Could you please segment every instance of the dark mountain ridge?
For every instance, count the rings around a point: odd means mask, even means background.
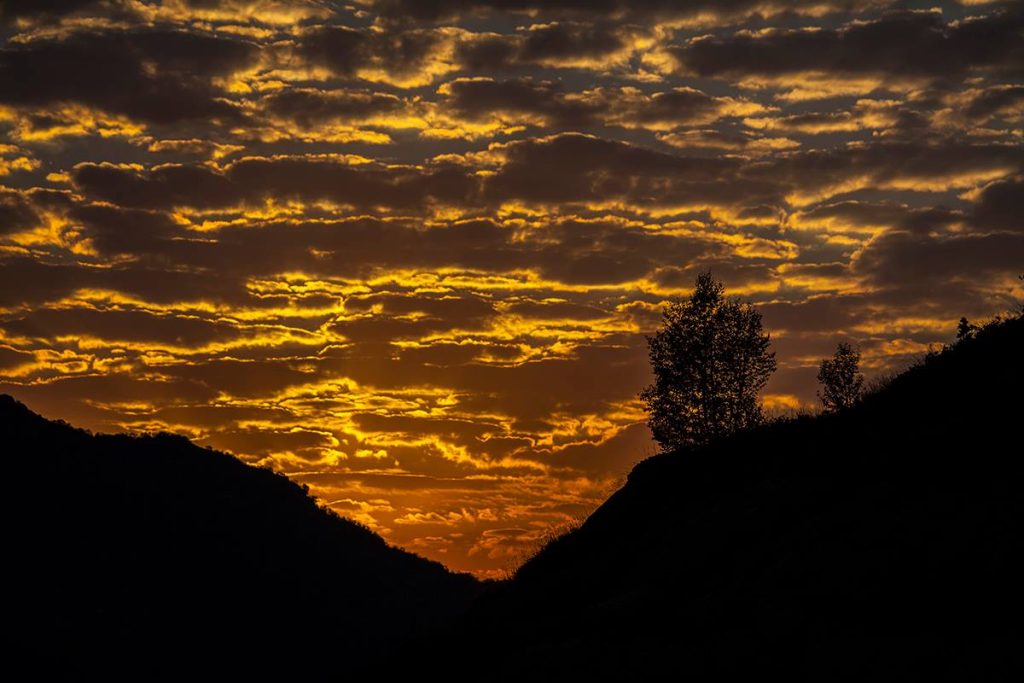
[[[518,571],[513,580],[490,591],[475,604],[459,635],[445,638],[471,654],[454,680],[469,680],[483,668],[492,680],[734,680],[851,681],[1020,680],[1024,669],[1024,460],[1024,318],[986,326],[976,335],[927,358],[848,411],[776,422],[703,447],[658,455],[637,465],[624,485],[577,530],[548,545]],[[429,643],[419,653],[437,651],[439,643]]]
[[[439,564],[389,546],[371,530],[320,508],[304,489],[282,475],[246,465],[230,455],[195,446],[182,437],[165,434],[145,436],[97,435],[37,416],[10,396],[0,396],[0,435],[7,472],[7,619],[17,635],[11,644],[16,661],[30,672],[32,680],[340,680],[358,662],[371,662],[387,655],[395,645],[427,629],[439,628],[464,609],[479,587],[474,578],[452,573]]]
[[[452,681],[508,680],[727,681],[781,677],[795,681],[1020,681],[1024,604],[1024,451],[1019,440],[1024,413],[1024,318],[997,323],[928,358],[845,412],[775,422],[704,447],[657,455],[637,465],[626,483],[577,530],[546,546],[509,581],[484,585],[393,547],[363,527],[322,510],[295,482],[174,436],[95,435],[38,417],[9,397],[0,397],[0,436],[9,473],[8,619],[15,629],[14,650],[40,679],[394,680],[431,673]]]

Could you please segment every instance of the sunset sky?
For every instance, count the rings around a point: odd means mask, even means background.
[[[763,399],[773,412],[814,407],[816,365],[844,339],[860,343],[868,376],[902,368],[954,334],[959,317],[983,318],[1012,308],[1024,291],[1024,13],[1023,3],[692,0],[364,0],[346,3],[309,0],[6,0],[0,10],[0,388],[44,415],[98,431],[169,430],[289,474],[339,513],[367,524],[391,542],[456,568],[493,576],[512,566],[551,529],[591,511],[654,446],[637,393],[650,381],[644,335],[657,327],[662,306],[706,269],[762,312],[779,364]]]

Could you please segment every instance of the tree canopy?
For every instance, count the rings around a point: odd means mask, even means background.
[[[859,371],[860,352],[847,343],[839,343],[833,358],[822,360],[817,378],[821,386],[818,395],[826,410],[835,411],[852,406],[859,400],[863,392],[864,377]]]
[[[676,299],[664,310],[661,328],[647,339],[654,382],[640,393],[649,413],[648,424],[655,438],[664,449],[703,444],[730,433],[762,422],[764,415],[757,396],[776,367],[775,354],[769,351],[770,336],[762,331],[761,315],[749,304],[725,298],[723,285],[708,272],[698,276],[694,291],[688,299]]]

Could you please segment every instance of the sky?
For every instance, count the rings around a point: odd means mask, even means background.
[[[98,431],[171,431],[286,473],[335,511],[367,525],[394,544],[481,576],[502,576],[549,536],[586,515],[623,481],[633,463],[656,452],[637,393],[651,380],[644,335],[656,330],[665,303],[688,294],[698,273],[708,271],[760,311],[779,364],[762,399],[772,415],[816,408],[816,366],[841,340],[857,343],[869,378],[896,371],[953,337],[960,316],[978,320],[1012,309],[1024,291],[1024,4],[998,2],[559,0],[169,0],[6,0],[0,14],[0,388],[44,415]]]

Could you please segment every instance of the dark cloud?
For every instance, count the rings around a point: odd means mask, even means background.
[[[553,416],[560,414],[599,414],[613,403],[632,400],[649,375],[643,339],[612,338],[611,343],[582,346],[570,357],[545,359],[517,365],[503,365],[470,363],[444,367],[416,364],[405,358],[382,354],[364,355],[358,352],[324,362],[332,374],[350,378],[364,386],[374,387],[378,391],[402,390],[412,386],[445,387],[459,393],[459,408],[462,412],[491,414],[496,410],[515,419],[515,428],[523,430],[550,429]]]
[[[31,203],[20,193],[0,188],[0,236],[14,233],[36,226],[40,220]]]
[[[356,29],[340,26],[318,27],[306,32],[297,47],[298,53],[313,63],[328,67],[338,74],[351,75],[367,61],[370,41],[366,32]]]
[[[83,227],[94,242],[94,246],[104,253],[133,253],[158,251],[165,241],[181,233],[180,227],[166,214],[158,212],[122,208],[109,205],[93,204],[91,205],[77,205],[68,212],[68,218]]]
[[[650,432],[645,424],[634,424],[626,427],[607,440],[599,443],[580,443],[572,444],[549,453],[545,453],[543,460],[559,466],[596,473],[625,474],[638,462],[653,452]]]
[[[779,187],[771,182],[739,179],[740,164],[736,160],[690,158],[671,155],[619,142],[578,135],[563,135],[511,143],[500,148],[506,159],[495,174],[481,181],[471,168],[446,162],[421,167],[354,163],[335,158],[299,157],[245,158],[227,165],[222,171],[205,165],[168,164],[145,171],[105,164],[86,163],[76,166],[71,175],[76,187],[90,197],[136,208],[167,209],[175,207],[214,208],[260,203],[272,197],[313,201],[326,199],[363,208],[414,209],[436,202],[467,206],[510,199],[544,202],[587,201],[616,197],[642,204],[689,202],[779,201]]]
[[[0,346],[0,370],[8,370],[32,361],[35,358],[33,354],[24,352],[7,346]]]
[[[353,413],[352,418],[361,431],[380,432],[396,434],[430,434],[460,437],[479,437],[494,431],[500,431],[500,427],[479,421],[422,417],[403,415],[383,415],[375,413]]]
[[[51,414],[58,412],[91,424],[96,424],[98,418],[110,418],[117,410],[108,411],[101,406],[127,401],[145,402],[150,404],[179,402],[190,403],[211,402],[216,396],[216,392],[197,382],[169,380],[158,376],[143,377],[112,373],[108,374],[96,374],[90,373],[59,377],[46,382],[32,384],[0,379],[0,392],[18,396],[41,412]],[[107,421],[107,429],[112,429],[116,426]]]
[[[970,94],[966,108],[959,112],[970,118],[983,121],[996,117],[1019,121],[1024,115],[1024,85],[1006,84],[987,88]]]
[[[219,169],[204,165],[166,164],[147,171],[102,164],[80,164],[71,172],[76,188],[93,198],[135,208],[164,209],[187,207],[203,209],[261,204],[271,198],[309,201],[328,200],[364,209],[421,210],[433,204],[473,207],[515,200],[544,203],[595,202],[617,199],[640,206],[709,205],[769,208],[782,206],[786,195],[834,191],[834,187],[865,188],[925,188],[974,183],[974,177],[1021,169],[1024,157],[1018,147],[993,144],[984,145],[950,141],[876,143],[835,149],[787,153],[770,161],[748,164],[733,158],[710,159],[669,154],[621,142],[572,133],[543,138],[518,141],[495,147],[502,157],[496,171],[481,178],[472,169],[449,160],[422,166],[355,164],[336,157],[246,157]]]
[[[472,119],[482,119],[497,113],[507,112],[531,114],[550,119],[554,125],[566,127],[586,127],[593,124],[603,108],[596,102],[567,98],[561,85],[551,81],[538,81],[528,78],[521,78],[499,81],[488,78],[456,79],[443,85],[440,91],[446,98],[445,105],[457,116]]]
[[[386,342],[390,340],[419,339],[423,337],[454,330],[480,330],[497,314],[492,303],[479,297],[462,297],[428,298],[421,296],[385,294],[366,297],[349,297],[345,303],[346,311],[372,313],[362,317],[341,320],[330,326],[332,330],[355,342]]]
[[[124,10],[124,3],[117,0],[5,0],[0,6],[0,25],[13,23],[19,20],[33,20],[47,22],[52,22],[64,17],[78,13],[101,11],[106,14],[121,14]]]
[[[122,293],[156,303],[164,304],[202,300],[254,305],[258,303],[247,291],[242,281],[226,277],[218,271],[200,272],[133,264],[104,267],[73,263],[49,263],[29,257],[12,257],[0,261],[0,307],[32,306],[57,301],[83,288],[101,289]]]
[[[757,309],[762,313],[765,328],[775,331],[784,331],[788,334],[799,332],[832,332],[849,329],[866,319],[868,312],[864,306],[864,297],[859,295],[851,296],[822,296],[795,302],[783,301],[760,304]]]
[[[242,194],[225,175],[207,166],[171,164],[162,166],[147,174],[128,167],[104,163],[84,163],[75,166],[70,175],[77,188],[93,198],[112,202],[125,207],[140,208],[170,208],[176,206],[190,206],[198,208],[209,208],[239,204],[243,198]]]
[[[572,22],[556,22],[547,24],[536,24],[523,31],[512,34],[480,34],[465,38],[458,43],[455,54],[456,61],[464,70],[479,71],[519,68],[538,65],[574,65],[599,61],[626,48],[628,38],[620,26]]]
[[[747,176],[772,180],[804,195],[822,191],[832,195],[837,187],[848,191],[865,188],[919,189],[973,186],[980,176],[1012,172],[1024,165],[1024,154],[1019,147],[996,144],[973,144],[963,141],[938,139],[907,142],[883,142],[787,153],[748,169]]]
[[[1007,230],[1024,234],[1024,177],[1016,176],[989,184],[979,192],[972,214],[972,222],[979,230]]]
[[[373,4],[375,10],[382,16],[392,20],[436,20],[485,15],[492,13],[516,13],[542,17],[546,16],[639,18],[668,17],[691,17],[700,15],[719,14],[729,17],[775,9],[802,10],[814,10],[819,12],[823,8],[840,8],[856,6],[856,3],[839,1],[826,4],[816,0],[794,0],[767,5],[756,0],[699,0],[682,3],[676,0],[504,0],[376,0]],[[867,2],[860,5],[866,7],[884,4],[879,2]]]
[[[394,95],[364,90],[321,90],[309,88],[293,88],[273,93],[261,99],[261,103],[272,115],[293,120],[303,126],[308,128],[320,123],[338,119],[358,119],[400,111],[406,105],[402,99]]]
[[[60,299],[84,284],[90,273],[88,269],[68,265],[43,263],[29,257],[8,258],[0,263],[0,306],[8,307],[24,304],[36,304]]]
[[[255,397],[266,396],[292,387],[324,380],[332,376],[330,369],[322,364],[318,366],[307,360],[297,361],[289,359],[262,359],[249,361],[230,358],[228,359],[198,360],[185,364],[178,364],[161,368],[161,374],[171,381],[180,382],[206,387],[211,391],[224,392],[236,397]]]
[[[175,423],[184,424],[210,429],[215,429],[227,424],[256,421],[280,423],[294,422],[296,415],[286,409],[275,407],[217,405],[199,405],[172,406],[162,407],[147,414],[147,418],[173,424]]]
[[[739,130],[716,128],[688,128],[681,130],[659,134],[658,139],[669,146],[687,150],[691,153],[706,149],[734,151],[748,153],[764,154],[799,147],[799,142],[786,138],[765,136],[749,130]]]
[[[669,91],[654,93],[644,105],[637,108],[635,115],[635,121],[642,124],[661,123],[665,122],[679,125],[700,122],[708,118],[714,118],[721,108],[723,99],[712,97],[696,89],[680,87]],[[633,118],[627,112],[626,117]]]
[[[939,12],[925,11],[891,12],[877,19],[846,24],[838,28],[790,29],[771,29],[755,32],[743,31],[730,35],[701,36],[671,50],[685,71],[701,76],[748,75],[772,76],[817,71],[835,74],[876,74],[885,77],[916,76],[948,78],[963,75],[978,67],[993,67],[1019,70],[1024,60],[1024,40],[1021,36],[1024,15],[1018,7],[959,22],[947,22]]]
[[[603,309],[588,305],[564,301],[521,301],[510,304],[505,311],[512,314],[530,318],[559,320],[557,319],[591,320],[609,317],[610,313]]]
[[[458,324],[462,321],[480,320],[489,317],[494,313],[493,303],[480,297],[466,297],[450,296],[435,298],[407,294],[381,293],[364,296],[355,295],[347,298],[344,303],[346,312],[383,314],[389,316],[406,316],[420,314],[433,318],[450,320]]]
[[[161,315],[135,310],[96,310],[87,308],[69,309],[55,309],[41,308],[8,320],[0,320],[0,329],[12,336],[48,339],[55,337],[92,337],[108,340],[113,344],[120,342],[153,342],[185,347],[192,347],[238,338],[246,332],[229,323],[185,316]]]
[[[176,207],[215,208],[261,203],[271,198],[286,198],[309,201],[330,200],[367,209],[379,206],[398,208],[418,208],[432,201],[465,203],[472,194],[476,183],[469,170],[463,167],[442,164],[426,167],[350,163],[342,158],[313,157],[247,157],[231,163],[222,170],[203,165],[164,164],[147,172],[106,164],[82,163],[73,169],[72,176],[75,185],[90,196],[130,207],[143,208],[169,208]]]
[[[414,29],[398,31],[374,31],[335,25],[311,27],[301,34],[295,47],[297,54],[309,62],[329,69],[337,75],[350,77],[356,75],[359,70],[373,68],[401,75],[415,73],[445,39],[444,31],[429,29]]]
[[[768,179],[762,181],[740,178],[741,163],[733,159],[706,159],[673,155],[621,142],[574,134],[568,134],[515,142],[501,147],[507,159],[496,174],[487,178],[484,195],[493,201],[516,199],[553,204],[575,201],[606,201],[614,198],[640,205],[766,203],[781,202],[780,186]]]
[[[239,109],[223,98],[224,93],[212,83],[212,78],[228,75],[253,62],[259,47],[246,41],[190,31],[158,29],[74,33],[62,39],[40,39],[21,44],[8,44],[0,50],[0,103],[25,107],[55,106],[76,103],[150,124],[167,124],[185,120],[238,121],[242,117]]]
[[[490,78],[461,78],[445,84],[438,90],[444,97],[443,106],[457,116],[473,120],[485,120],[493,116],[511,113],[526,115],[555,128],[585,128],[600,124],[634,128],[658,126],[676,126],[707,122],[742,110],[742,102],[729,98],[715,98],[693,88],[680,88],[647,94],[634,87],[598,88],[578,93],[566,92],[561,83],[522,77],[498,81]]]
[[[854,271],[880,285],[895,286],[910,284],[944,283],[953,280],[979,287],[991,278],[1016,272],[1024,261],[1024,234],[997,233],[990,235],[968,235],[948,237],[934,237],[899,231],[892,231],[875,238],[853,260]]]
[[[846,200],[837,202],[828,202],[798,213],[793,219],[797,224],[809,222],[813,225],[835,221],[840,228],[847,227],[854,229],[863,228],[868,230],[894,228],[917,232],[926,232],[946,229],[964,219],[963,212],[939,207],[914,208],[897,202],[870,202],[854,200]]]
[[[318,458],[320,448],[332,445],[330,434],[296,428],[277,430],[251,427],[244,429],[221,429],[201,441],[202,445],[239,454],[254,456],[264,456],[282,453],[287,451],[301,456],[305,451],[314,460]]]

